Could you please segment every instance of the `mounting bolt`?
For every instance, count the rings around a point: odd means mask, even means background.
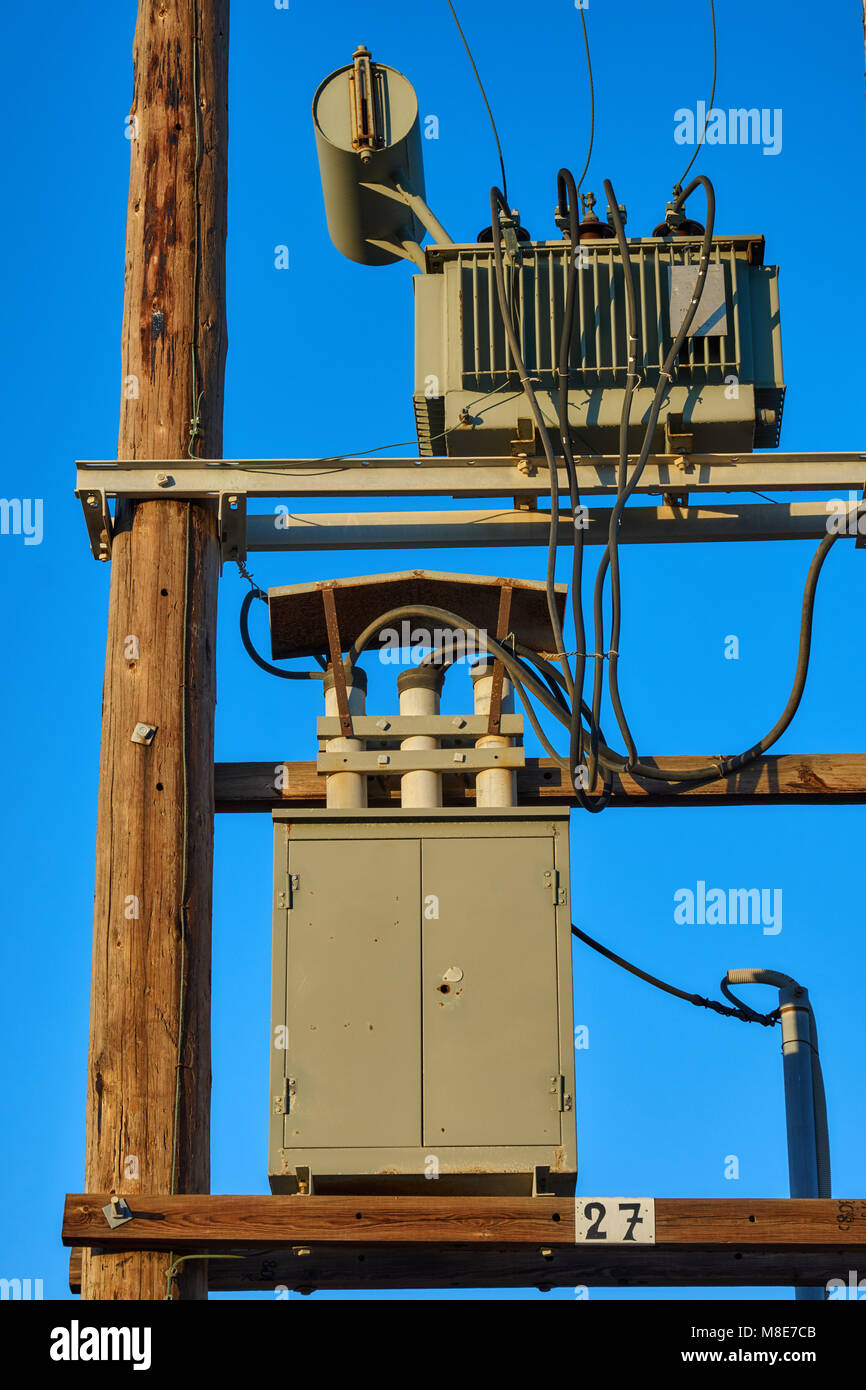
[[[149,745],[152,743],[157,731],[157,726],[153,726],[139,721],[136,725],[131,736],[131,741],[138,744]]]
[[[156,485],[162,488],[169,486],[171,481],[170,476],[164,472],[158,472],[155,476]]]
[[[97,496],[93,494],[89,494],[86,499],[86,505],[89,507],[94,508],[98,507],[99,504]]]

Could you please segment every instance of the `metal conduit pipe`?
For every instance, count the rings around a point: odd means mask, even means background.
[[[792,978],[779,972],[760,969],[729,970],[721,986],[728,998],[737,999],[726,986],[742,984],[763,984],[778,988],[782,1038],[790,1196],[799,1198],[831,1196],[831,1182],[828,1123],[815,1020],[807,990]],[[796,1296],[799,1301],[823,1300],[825,1291],[819,1287],[796,1288]]]

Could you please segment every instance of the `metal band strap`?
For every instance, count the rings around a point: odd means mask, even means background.
[[[504,672],[502,661],[494,660],[487,734],[500,734],[501,707]],[[500,593],[496,638],[499,643],[503,643],[509,631],[512,591],[512,585],[503,582]]]
[[[331,667],[337,701],[337,708],[342,734],[347,737],[353,737],[353,731],[342,654],[342,649],[333,591],[333,587],[323,587],[322,593]]]

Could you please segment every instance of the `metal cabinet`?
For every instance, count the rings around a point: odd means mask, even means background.
[[[571,1191],[575,1182],[575,1147],[567,808],[535,812],[518,808],[495,811],[276,812],[270,1176],[273,1191],[294,1191],[310,1178],[317,1191],[428,1191],[431,1178],[451,1192]]]

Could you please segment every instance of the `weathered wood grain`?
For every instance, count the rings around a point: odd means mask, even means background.
[[[841,805],[866,803],[866,753],[842,754],[798,754],[771,756],[731,777],[698,787],[684,783],[680,789],[663,783],[641,782],[627,775],[615,779],[612,807],[784,805]],[[317,775],[315,762],[276,761],[215,764],[216,811],[233,812],[267,811],[278,806],[315,807],[325,804],[325,779]],[[518,804],[532,806],[547,802],[577,804],[568,789],[567,776],[552,760],[527,758],[525,767],[517,772]],[[443,793],[444,806],[458,807],[475,805],[474,778],[446,774]],[[381,778],[368,780],[369,806],[376,808],[400,805],[400,789]],[[645,759],[660,766],[679,768],[702,761],[700,755]]]
[[[218,554],[216,519],[209,505],[163,500],[119,504],[112,552],[98,808],[85,1180],[93,1187],[131,1194],[171,1190],[173,1165],[175,1191],[207,1190],[209,1179],[210,1028],[210,949],[216,617]],[[183,458],[189,453],[221,455],[224,376],[228,0],[141,0],[135,34],[122,352],[123,386],[118,459]],[[163,1299],[168,1256],[137,1252],[126,1256],[87,1254],[82,1274],[82,1296],[92,1299]],[[206,1296],[206,1278],[193,1264],[177,1283],[180,1296]],[[138,722],[157,727],[150,746],[130,741]],[[175,1162],[176,1077],[180,1078]]]
[[[68,1195],[63,1224],[63,1243],[79,1247],[96,1240],[115,1250],[140,1245],[241,1256],[209,1263],[210,1288],[232,1291],[267,1287],[402,1288],[665,1284],[773,1285],[824,1284],[829,1278],[843,1278],[866,1254],[866,1201],[859,1199],[656,1199],[656,1244],[608,1247],[574,1243],[574,1201],[562,1198],[273,1196],[188,1196],[131,1200],[135,1220],[110,1232],[101,1213],[105,1195]]]

